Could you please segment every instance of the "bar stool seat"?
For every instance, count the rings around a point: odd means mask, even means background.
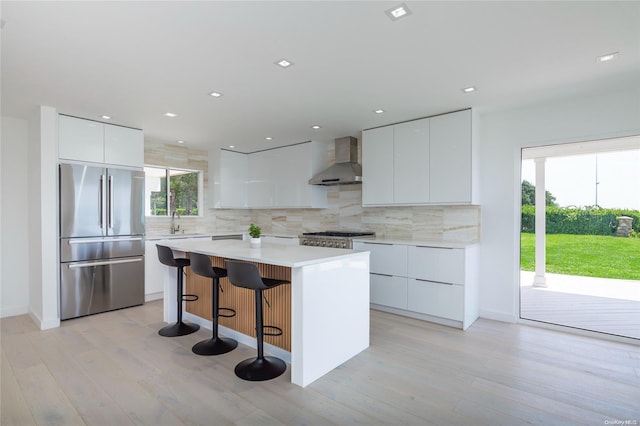
[[[238,344],[236,340],[229,338],[223,338],[218,336],[218,317],[235,317],[236,311],[230,308],[219,308],[219,291],[222,289],[220,285],[219,279],[227,276],[227,272],[225,269],[212,266],[209,256],[193,252],[190,253],[191,269],[195,274],[212,279],[212,338],[201,341],[194,345],[192,348],[193,353],[206,356],[223,354],[231,351],[236,348]],[[219,312],[224,311],[224,313]]]
[[[196,332],[201,327],[197,324],[193,324],[182,322],[182,301],[193,301],[198,300],[198,295],[183,294],[183,282],[184,268],[190,265],[190,260],[185,258],[175,258],[172,251],[169,247],[157,244],[158,257],[160,262],[167,266],[177,268],[177,277],[176,281],[177,285],[177,322],[173,324],[164,327],[158,331],[158,334],[165,337],[173,337],[187,335]]]
[[[279,279],[262,278],[255,264],[226,260],[226,265],[228,276],[231,283],[236,286],[253,290],[255,294],[256,327],[257,343],[257,357],[246,359],[235,366],[235,373],[239,378],[250,381],[262,381],[272,379],[279,376],[286,371],[286,365],[284,361],[278,358],[270,356],[264,356],[264,335],[281,335],[283,330],[274,326],[263,325],[263,309],[262,305],[263,291],[283,284],[290,283],[290,281]],[[276,331],[265,332],[265,328]]]

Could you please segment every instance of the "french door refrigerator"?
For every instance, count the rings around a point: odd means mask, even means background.
[[[60,316],[61,320],[137,305],[144,304],[144,172],[140,170],[104,167],[79,163],[63,163],[59,165],[60,247]]]

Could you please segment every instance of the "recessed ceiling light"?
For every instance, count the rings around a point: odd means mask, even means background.
[[[106,115],[102,115],[101,118],[107,120],[111,119],[111,117]]]
[[[294,65],[294,63],[284,58],[281,59],[275,62],[275,64],[283,68],[287,68],[293,65]]]
[[[266,140],[271,140],[274,138],[270,137],[265,137]]]
[[[619,53],[620,52],[614,52],[600,56],[599,55],[596,59],[597,62],[605,62],[613,60]]]
[[[178,140],[177,143],[179,144],[183,144],[186,143],[182,140]]]
[[[412,14],[411,10],[406,6],[407,5],[403,3],[399,5],[398,5],[387,10],[385,12],[389,18],[393,21],[395,21],[402,18]]]
[[[235,145],[230,145],[227,147],[231,148],[235,148]]]
[[[177,114],[169,112],[166,112],[164,115],[168,117],[177,117]]]
[[[322,127],[318,125],[314,125],[310,127],[313,129],[319,129]]]
[[[385,112],[383,109],[377,109],[373,111],[375,112],[373,113],[380,114],[381,114]]]
[[[223,94],[219,92],[214,92],[216,91],[209,93],[210,96],[218,98],[219,97],[223,96]]]
[[[477,90],[476,87],[472,86],[468,87],[466,87],[462,89],[461,90],[466,93],[470,93],[475,91]]]

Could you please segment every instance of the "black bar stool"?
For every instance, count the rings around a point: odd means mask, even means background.
[[[218,317],[234,317],[236,314],[235,310],[230,308],[219,308],[219,290],[223,290],[220,286],[219,279],[227,276],[227,272],[225,269],[212,266],[210,256],[190,252],[191,269],[195,274],[212,279],[212,338],[204,340],[194,345],[192,348],[193,353],[200,355],[217,355],[226,353],[236,348],[238,344],[236,340],[229,338],[223,338],[218,336]],[[219,311],[224,311],[229,312],[224,314]]]
[[[233,285],[255,291],[256,328],[257,340],[257,358],[249,358],[239,363],[235,368],[235,374],[240,378],[251,381],[262,381],[271,379],[280,376],[286,369],[286,365],[284,361],[278,358],[270,356],[264,356],[263,349],[264,335],[273,336],[281,335],[283,331],[279,328],[274,326],[263,325],[263,312],[262,308],[263,290],[269,289],[290,282],[286,280],[278,279],[262,278],[255,264],[226,260],[226,266],[229,279]],[[264,328],[275,330],[277,332],[265,332]]]
[[[156,244],[157,248],[159,260],[164,265],[177,268],[177,323],[163,327],[158,332],[161,336],[172,337],[187,335],[195,332],[199,329],[199,325],[186,323],[182,322],[182,301],[194,301],[198,300],[198,295],[183,294],[183,281],[184,267],[190,266],[190,260],[185,258],[175,258],[172,251],[169,247]]]

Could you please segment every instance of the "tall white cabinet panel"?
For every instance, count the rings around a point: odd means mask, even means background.
[[[269,208],[273,206],[273,199],[275,191],[275,171],[273,165],[273,161],[275,157],[271,151],[255,152],[248,155],[248,180],[247,178],[248,187],[247,191],[248,197],[248,206],[255,208]]]
[[[394,153],[394,130],[393,125],[379,128],[363,131],[362,151],[363,175],[362,201],[363,205],[387,205],[393,203],[394,189],[394,167],[393,163]]]
[[[394,192],[393,199],[394,203],[406,204],[423,203],[429,202],[429,183],[430,179],[429,172],[429,119],[421,119],[395,125],[394,130],[393,173]]]
[[[219,186],[220,192],[219,207],[226,208],[247,208],[247,181],[248,159],[246,154],[223,150],[220,150],[220,156],[221,160],[219,169],[220,179],[224,184]]]
[[[468,203],[472,201],[471,195],[472,161],[471,110],[465,110],[459,112],[432,117],[430,124],[430,201],[437,203]]]
[[[64,159],[102,163],[104,162],[104,124],[99,122],[62,115],[59,115],[59,150],[58,154],[59,158]]]
[[[104,162],[108,164],[126,165],[136,167],[141,167],[144,163],[144,146],[143,133],[141,130],[118,126],[105,124],[104,129]]]

